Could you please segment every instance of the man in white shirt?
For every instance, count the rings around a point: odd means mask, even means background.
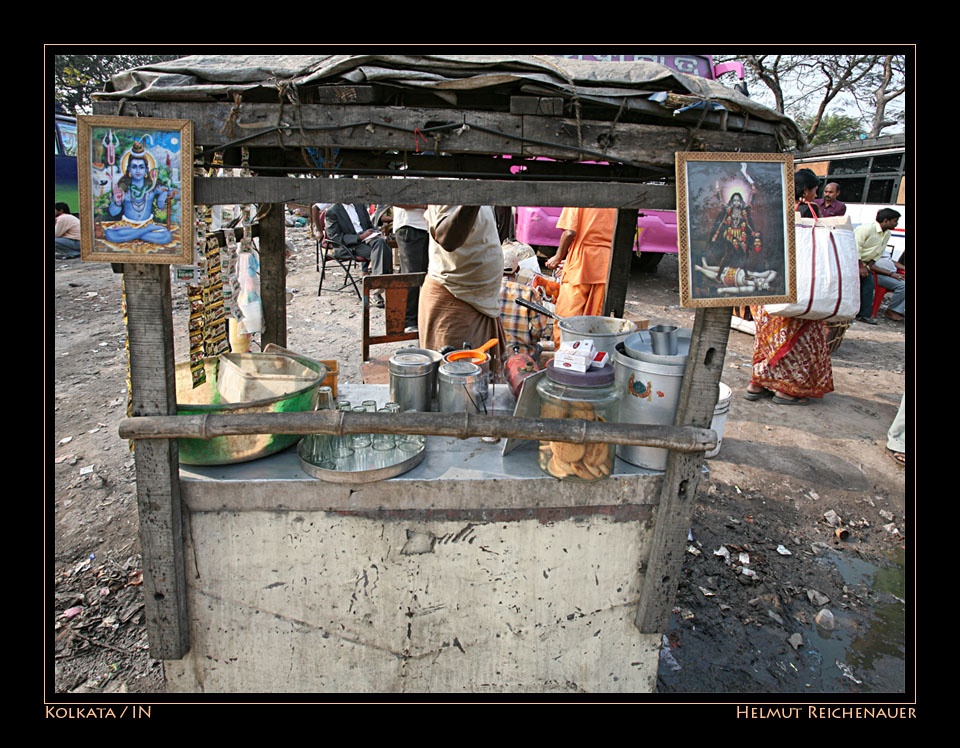
[[[68,203],[55,203],[55,255],[61,259],[79,257],[81,248],[81,225],[79,219],[71,214]]]
[[[372,226],[367,207],[361,204],[335,204],[327,209],[324,218],[324,226],[327,238],[343,245],[356,255],[369,260],[368,267],[369,273],[375,275],[392,274],[392,254],[384,236]],[[373,303],[379,307],[383,307],[384,303],[381,295],[375,293]]]

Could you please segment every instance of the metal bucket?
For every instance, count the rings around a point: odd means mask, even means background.
[[[430,411],[436,384],[436,373],[438,362],[426,349],[400,349],[391,356],[388,363],[389,371],[389,386],[390,400],[397,403],[402,411],[412,410],[424,412]]]
[[[317,391],[326,375],[326,369],[320,362],[296,355],[295,360],[316,372],[318,378],[310,385],[285,395],[242,403],[223,403],[217,388],[218,358],[205,358],[206,383],[194,389],[189,361],[177,364],[175,368],[178,415],[237,413],[296,412],[312,411],[316,405]],[[281,451],[300,440],[301,436],[296,434],[250,434],[225,436],[208,439],[178,439],[180,463],[192,465],[220,465],[249,461]]]
[[[627,355],[624,343],[618,344],[613,355],[616,383],[623,393],[620,403],[619,422],[648,425],[674,425],[689,348],[689,331],[678,330],[678,354],[673,356],[654,354],[651,346],[649,354],[645,352],[641,343],[633,339],[635,355],[643,356],[639,358]],[[633,465],[653,470],[665,470],[669,450],[649,447],[617,445],[616,456]]]
[[[561,342],[592,339],[596,350],[607,352],[612,356],[615,351],[616,346],[637,330],[637,324],[631,320],[599,316],[577,316],[563,319],[557,322],[560,332]]]
[[[442,363],[438,371],[438,408],[440,412],[485,412],[485,402],[487,395],[487,379],[480,367],[468,361],[455,361]]]
[[[722,443],[723,434],[725,423],[730,406],[732,397],[732,391],[729,386],[721,382],[719,385],[719,392],[718,401],[715,408],[713,419],[711,423],[711,429],[717,433],[718,441],[717,446],[712,450],[704,454],[705,458],[713,458],[719,453]]]

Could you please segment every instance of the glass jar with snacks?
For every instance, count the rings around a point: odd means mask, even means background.
[[[540,418],[578,418],[592,421],[617,422],[621,391],[616,387],[613,366],[608,364],[596,369],[580,372],[556,367],[552,361],[547,366],[546,376],[538,382],[537,389],[541,402]],[[616,444],[596,443],[578,444],[574,443],[540,441],[538,459],[539,467],[548,474],[559,479],[575,481],[593,481],[608,477],[613,470]]]

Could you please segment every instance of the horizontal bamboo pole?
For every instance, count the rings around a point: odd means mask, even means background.
[[[230,435],[253,434],[332,434],[383,433],[451,436],[462,439],[473,437],[495,437],[579,443],[597,442],[670,449],[682,452],[709,451],[717,445],[717,435],[713,430],[689,427],[642,425],[591,421],[580,419],[537,419],[462,413],[359,413],[326,410],[314,412],[185,415],[179,416],[143,416],[121,420],[118,436],[125,439],[211,438]]]

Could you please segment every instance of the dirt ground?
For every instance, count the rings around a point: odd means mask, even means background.
[[[877,327],[853,324],[832,361],[836,392],[803,408],[741,397],[749,379],[753,337],[731,330],[723,379],[734,391],[719,456],[709,461],[710,476],[701,482],[673,618],[664,638],[658,687],[660,693],[903,693],[910,652],[904,637],[904,614],[913,603],[904,592],[904,567],[912,568],[912,544],[907,545],[905,471],[885,454],[886,434],[904,391],[908,336],[903,324],[882,319]],[[126,362],[120,279],[107,264],[55,259],[51,270],[54,317],[47,317],[50,398],[54,410],[52,512],[47,512],[53,546],[52,635],[47,652],[54,664],[47,692],[89,694],[162,693],[162,663],[150,659],[145,625],[133,455],[116,431],[126,409]],[[288,260],[288,347],[313,357],[340,360],[340,379],[359,381],[361,308],[353,294],[326,293],[318,299],[313,242],[305,228],[287,228],[297,252]],[[655,273],[632,273],[625,316],[692,327],[694,313],[678,308],[676,257],[667,256]],[[185,288],[173,287],[177,361],[187,359],[187,305]],[[837,526],[848,532],[846,541],[835,536]]]

